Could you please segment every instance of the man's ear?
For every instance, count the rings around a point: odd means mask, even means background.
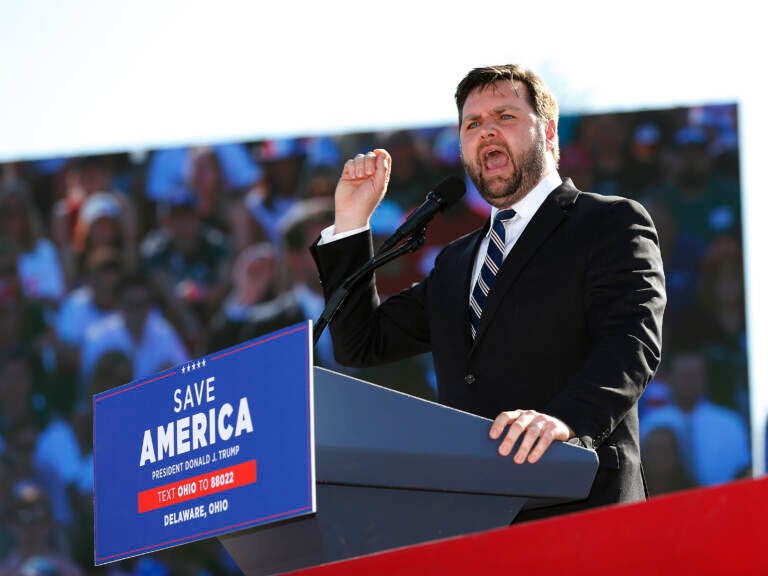
[[[554,148],[557,141],[557,126],[555,120],[551,119],[546,123],[545,128],[545,132],[547,147],[546,146],[547,151],[552,151]]]

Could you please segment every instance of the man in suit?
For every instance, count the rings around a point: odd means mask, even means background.
[[[452,242],[440,253],[428,278],[381,303],[372,278],[351,294],[331,325],[336,357],[343,364],[365,365],[392,361],[432,350],[441,403],[495,420],[488,433],[492,440],[500,440],[498,452],[520,464],[537,462],[553,441],[571,442],[596,450],[601,464],[587,501],[527,512],[517,517],[522,520],[614,503],[642,500],[647,496],[640,463],[637,402],[660,360],[662,314],[666,303],[663,272],[656,231],[646,211],[634,201],[582,192],[558,174],[558,106],[554,96],[535,73],[515,65],[473,69],[461,82],[456,91],[462,159],[465,169],[493,211],[485,227]],[[375,150],[346,162],[335,192],[335,221],[312,249],[327,296],[372,255],[368,218],[386,193],[392,159],[385,150]],[[496,224],[497,213],[506,217]]]

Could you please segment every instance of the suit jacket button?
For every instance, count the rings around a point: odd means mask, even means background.
[[[470,373],[465,376],[464,380],[467,385],[474,385],[476,381],[476,376]]]

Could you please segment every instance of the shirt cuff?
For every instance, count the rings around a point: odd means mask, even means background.
[[[334,224],[321,231],[321,236],[318,242],[318,246],[326,244],[364,232],[370,229],[368,225],[348,231],[343,232],[336,234]]]

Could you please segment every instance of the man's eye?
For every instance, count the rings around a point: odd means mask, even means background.
[[[469,122],[466,126],[466,129],[471,129],[476,127],[480,124],[476,121],[471,121],[473,122]]]
[[[502,120],[507,120],[512,119],[515,117],[511,114],[502,114],[501,117]]]

